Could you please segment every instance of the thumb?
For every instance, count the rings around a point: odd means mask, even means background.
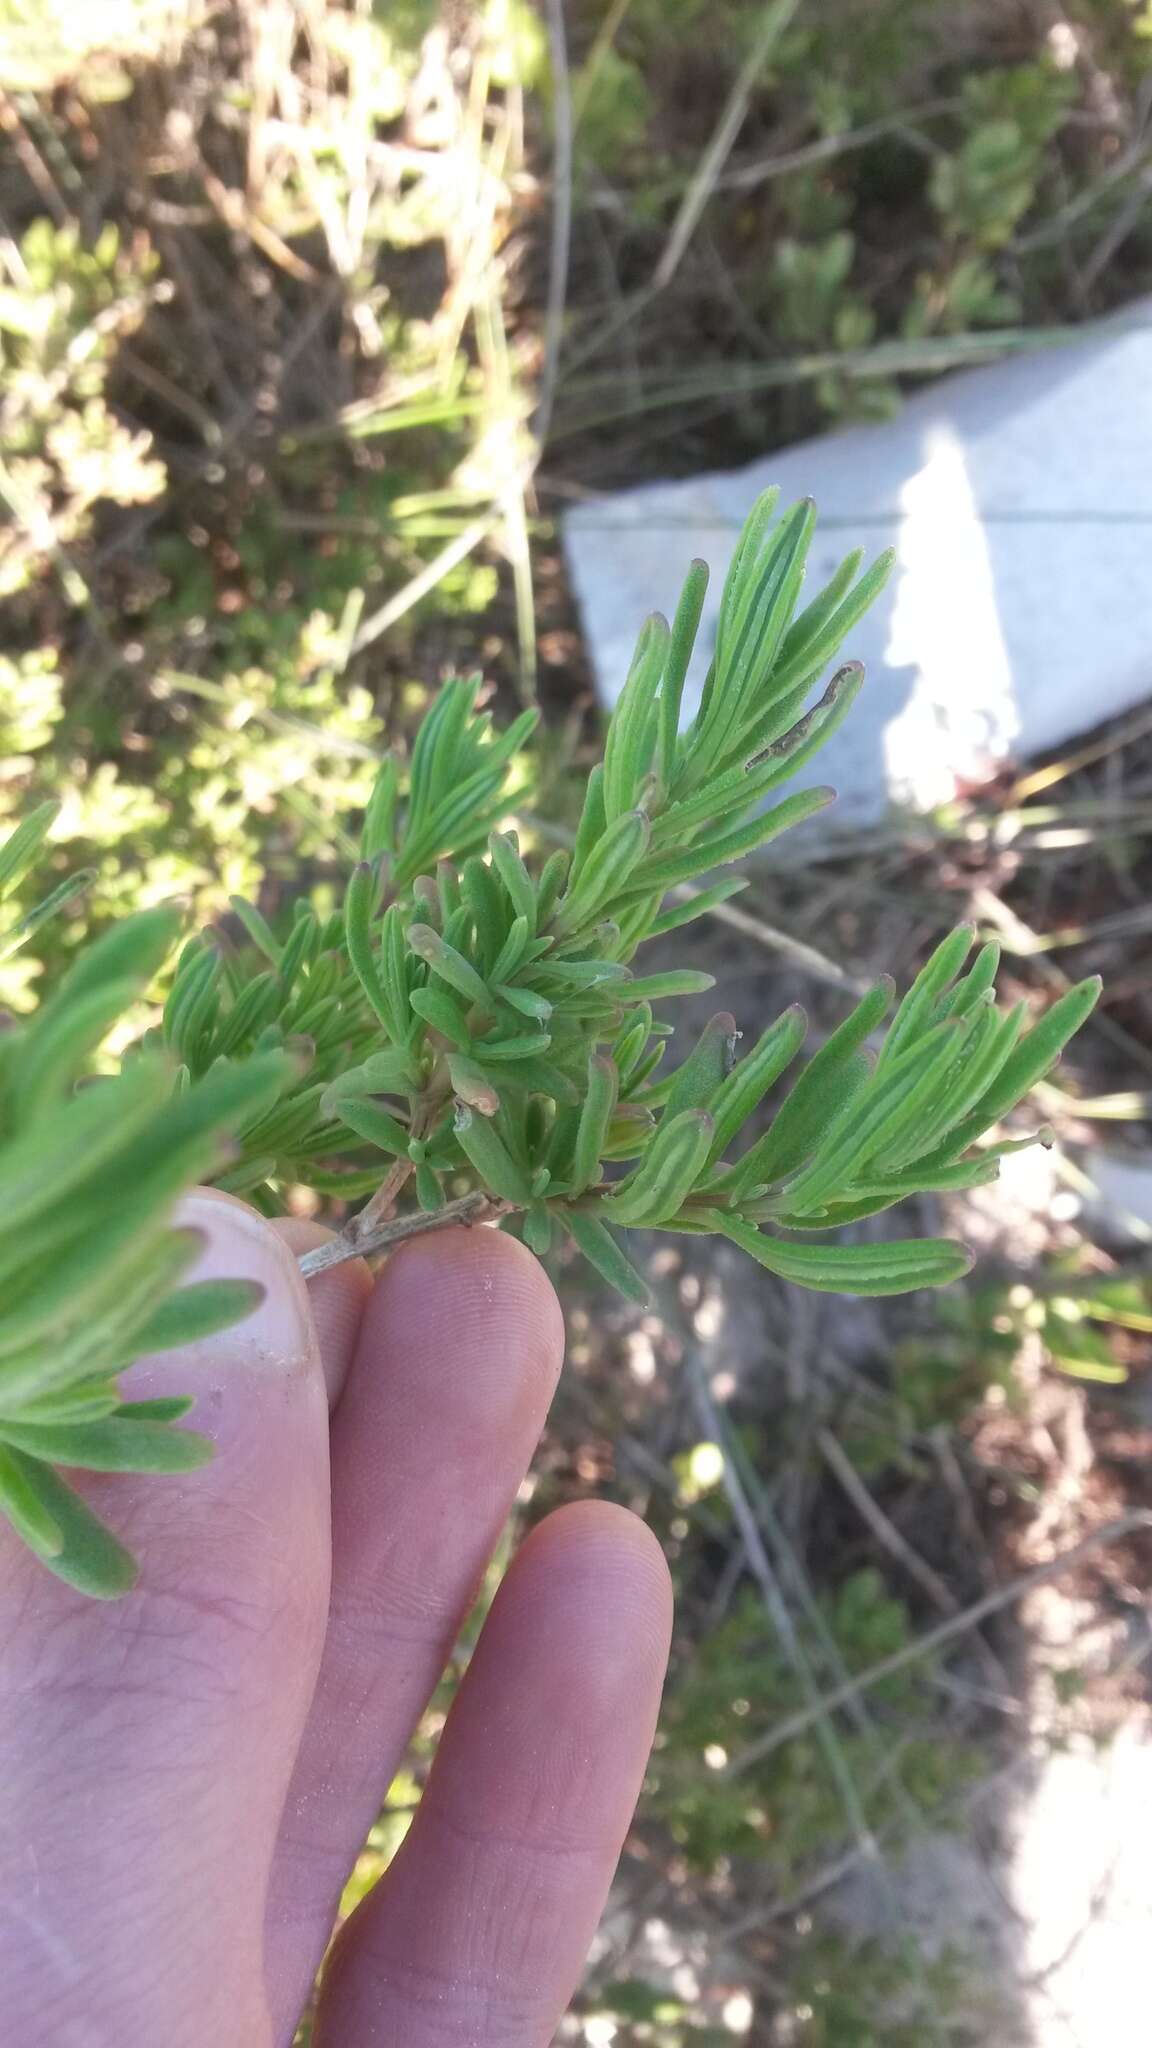
[[[187,1198],[177,1219],[202,1233],[202,1251],[190,1279],[246,1278],[264,1289],[259,1306],[238,1327],[135,1365],[124,1381],[129,1399],[180,1393],[195,1398],[188,1424],[215,1440],[212,1462],[181,1475],[78,1475],[75,1484],[140,1560],[139,1586],[119,1602],[95,1604],[51,1578],[11,1540],[0,1543],[0,1639],[6,1643],[0,1707],[0,1896],[19,1901],[36,1869],[36,1923],[48,1931],[0,1967],[14,2040],[39,2038],[44,2012],[63,2002],[94,2036],[132,2044],[266,2039],[261,1956],[264,1901],[277,1823],[314,1683],[326,1616],[329,1563],[328,1440],[324,1379],[306,1294],[289,1248],[262,1217],[230,1198],[204,1191]],[[67,1816],[84,1813],[79,1852]]]

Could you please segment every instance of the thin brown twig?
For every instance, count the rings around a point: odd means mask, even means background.
[[[459,1224],[486,1223],[514,1210],[517,1205],[492,1199],[484,1190],[474,1190],[439,1210],[415,1212],[383,1223],[371,1233],[355,1238],[345,1235],[338,1236],[302,1255],[297,1263],[305,1280],[354,1258],[371,1257],[407,1239]]]
[[[350,1221],[344,1233],[350,1242],[358,1243],[368,1239],[385,1223],[393,1219],[397,1199],[413,1172],[413,1162],[405,1156],[394,1161],[381,1184],[361,1211]]]
[[[821,980],[843,988],[854,994],[865,994],[872,984],[854,976],[836,962],[816,949],[728,902],[712,905],[706,914],[784,957],[794,966]],[[672,892],[673,900],[688,901],[702,892],[687,885],[681,885]]]
[[[954,1615],[959,1609],[959,1602],[933,1568],[911,1547],[874,1498],[833,1432],[825,1427],[816,1430],[816,1440],[822,1455],[845,1493],[881,1546],[896,1559],[942,1612]]]

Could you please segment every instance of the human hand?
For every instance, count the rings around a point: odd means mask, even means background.
[[[191,1424],[217,1440],[215,1461],[186,1477],[82,1480],[142,1561],[140,1587],[118,1604],[93,1604],[48,1576],[6,1531],[0,1543],[0,2035],[19,2048],[288,2048],[331,1931],[342,1886],[447,1656],[531,1458],[562,1360],[561,1313],[543,1272],[519,1243],[488,1229],[448,1231],[402,1246],[373,1283],[361,1264],[330,1269],[305,1292],[292,1257],[326,1235],[312,1224],[268,1225],[242,1204],[212,1193],[191,1197],[184,1215],[207,1239],[197,1276],[250,1275],[268,1289],[263,1305],[237,1330],[132,1368],[132,1394],[195,1393]],[[605,1898],[649,1754],[668,1643],[671,1595],[661,1551],[638,1519],[606,1503],[559,1510],[530,1534],[504,1581],[455,1704],[419,1812],[391,1869],[345,1924],[324,1974],[314,2048],[545,2048],[565,2008]]]

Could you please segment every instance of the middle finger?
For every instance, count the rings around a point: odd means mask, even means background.
[[[270,1890],[268,1940],[270,1993],[282,2036],[288,2039],[322,1955],[349,1869],[379,1809],[411,1732],[441,1672],[538,1440],[562,1361],[564,1324],[551,1285],[530,1253],[505,1234],[484,1228],[448,1230],[405,1246],[386,1264],[365,1310],[357,1350],[332,1426],[333,1580],[328,1634],[316,1689],[284,1815]]]

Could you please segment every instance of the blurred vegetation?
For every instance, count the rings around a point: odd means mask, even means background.
[[[95,870],[84,925],[178,895],[209,917],[236,891],[274,908],[304,883],[325,908],[328,874],[369,788],[376,757],[448,670],[480,661],[508,701],[543,691],[551,817],[566,816],[587,761],[578,647],[561,597],[555,632],[538,634],[534,598],[554,605],[555,557],[544,514],[573,490],[749,457],[829,421],[890,412],[906,379],[1108,310],[1152,285],[1152,11],[1144,0],[958,9],[934,0],[843,0],[770,10],[731,0],[570,0],[568,90],[550,58],[548,13],[516,0],[440,9],[435,0],[0,0],[0,602],[0,834],[41,795],[63,793],[59,866]],[[793,1388],[779,1359],[722,1444],[665,1392],[679,1367],[670,1352],[645,1419],[628,1410],[625,1330],[587,1368],[595,1418],[560,1418],[532,1509],[593,1483],[643,1506],[665,1535],[681,1593],[681,1626],[663,1731],[621,1892],[695,1925],[734,1961],[731,1995],[703,2004],[611,1943],[592,1975],[571,2036],[620,2048],[695,2048],[736,2038],[830,2048],[990,2038],[962,1958],[914,1965],[897,1943],[851,1941],[787,1905],[854,1849],[844,1774],[886,1847],[954,1811],[980,1767],[981,1725],[969,1712],[942,1723],[937,1673],[923,1660],[875,1691],[830,1758],[820,1725],[736,1776],[728,1762],[805,1698],[804,1655],[821,1684],[860,1673],[919,1634],[925,1591],[844,1510],[814,1435],[831,1416],[872,1501],[948,1573],[956,1529],[936,1516],[938,1433],[965,1427],[989,1388],[1012,1400],[1021,1350],[1039,1341],[1057,1366],[1116,1380],[1149,1322],[1147,1289],[1071,1254],[1063,1266],[956,1295],[929,1328],[897,1326],[837,1395]],[[734,1528],[730,1488],[738,1472],[768,1474],[758,1526],[803,1524],[816,1587],[772,1555],[802,1619],[802,1664],[789,1656]],[[456,1673],[440,1695],[350,1886],[349,1906],[396,1850]],[[76,930],[66,917],[0,972],[0,1003],[24,1010]],[[549,239],[551,162],[573,203],[570,260]],[[547,330],[549,280],[567,287],[561,347]],[[534,408],[542,387],[556,399],[543,449]],[[646,1445],[640,1478],[618,1446],[630,1432]]]
[[[510,28],[497,6],[452,44],[427,6],[215,8],[18,2],[0,13],[0,81],[3,85],[0,490],[9,515],[0,553],[6,628],[0,706],[5,761],[0,824],[64,777],[68,798],[57,836],[98,875],[88,907],[97,923],[120,907],[181,894],[210,914],[230,891],[267,891],[322,867],[367,791],[383,736],[423,697],[411,641],[432,604],[448,663],[453,620],[470,621],[493,599],[497,570],[476,551],[519,519],[523,397],[493,311],[521,111],[495,79],[509,70]],[[21,1004],[35,955],[0,990]]]
[[[659,468],[689,470],[791,437],[831,419],[884,416],[898,403],[898,375],[980,357],[982,335],[1057,327],[1120,304],[1152,280],[1152,211],[1147,204],[1148,20],[1129,0],[1074,0],[1056,12],[1033,6],[955,9],[931,0],[835,0],[818,8],[784,6],[762,62],[755,55],[767,11],[732,0],[619,0],[608,8],[581,0],[574,90],[578,202],[574,268],[577,307],[561,430],[577,439],[570,460],[583,461],[582,435],[610,415],[620,423],[613,463],[631,475],[652,439]],[[708,147],[730,109],[741,117],[730,153],[708,161]],[[681,255],[676,232],[686,208],[699,223]],[[601,471],[594,437],[588,467]]]

